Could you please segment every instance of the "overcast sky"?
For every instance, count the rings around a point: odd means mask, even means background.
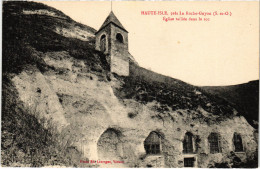
[[[176,78],[194,85],[212,86],[219,85],[230,85],[242,83],[258,79],[259,75],[259,2],[175,2],[171,1],[163,2],[125,2],[113,1],[113,11],[123,25],[129,31],[129,51],[140,65],[153,71]],[[95,2],[91,1],[57,2],[45,1],[44,3],[57,9],[63,12],[74,20],[92,27],[98,29],[104,21],[111,9],[110,1]],[[141,15],[141,11],[158,11],[179,12],[212,12],[231,12],[232,16],[209,16],[210,21],[163,21],[163,16],[156,15],[150,16]],[[190,17],[197,18],[200,16],[188,15],[182,17]],[[165,17],[181,17],[180,15],[173,16],[169,15]]]

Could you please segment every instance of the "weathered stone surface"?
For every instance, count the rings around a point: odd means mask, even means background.
[[[115,96],[113,88],[122,86],[121,82],[114,78],[109,82],[103,81],[94,74],[89,74],[82,72],[81,69],[88,69],[84,63],[78,64],[74,64],[78,60],[69,59],[61,53],[57,53],[60,57],[60,61],[66,63],[68,70],[65,74],[56,74],[55,72],[49,71],[43,74],[36,70],[30,71],[31,70],[24,71],[12,79],[19,93],[20,98],[28,108],[35,111],[39,120],[43,117],[51,121],[58,128],[61,133],[67,133],[68,137],[72,140],[74,146],[80,151],[90,160],[122,160],[125,164],[118,164],[114,163],[108,167],[179,167],[183,167],[186,155],[182,153],[183,149],[182,143],[186,132],[191,132],[197,140],[197,152],[188,156],[195,157],[195,162],[197,167],[208,167],[217,163],[224,162],[231,163],[230,152],[234,151],[234,146],[232,141],[234,132],[240,133],[243,141],[244,152],[235,154],[243,161],[245,161],[252,157],[256,151],[257,145],[255,138],[254,130],[243,117],[235,116],[222,121],[209,124],[200,119],[193,118],[193,116],[202,112],[202,110],[189,110],[180,109],[174,111],[170,109],[159,116],[153,106],[161,104],[155,101],[146,104],[142,104],[133,99],[119,98]],[[161,145],[161,156],[146,155],[144,147],[144,141],[151,131],[155,131],[162,135]],[[221,153],[211,154],[209,151],[208,137],[211,132],[216,132],[220,134],[221,138]],[[50,65],[60,68],[60,64],[54,65],[56,58],[46,56]],[[203,112],[204,116],[213,117],[211,114],[204,110]],[[128,114],[133,112],[136,114],[130,118]],[[114,155],[104,155],[111,152]],[[109,165],[99,164],[103,167]],[[91,80],[89,75],[93,77]]]

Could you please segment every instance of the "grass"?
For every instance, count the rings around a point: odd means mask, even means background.
[[[150,71],[148,72],[144,72],[140,71],[137,76],[134,72],[130,73],[134,74],[127,77],[121,77],[114,75],[123,82],[122,88],[117,89],[116,93],[119,98],[133,99],[143,104],[150,102],[156,101],[160,103],[160,106],[155,107],[156,110],[160,112],[169,111],[169,106],[172,110],[185,109],[192,110],[196,110],[200,107],[213,114],[218,115],[224,119],[226,117],[231,117],[233,114],[233,109],[228,102],[218,96],[203,92],[199,93],[195,93],[200,91],[199,88],[185,83],[181,81],[161,75],[155,73]],[[151,76],[146,74],[154,74]],[[135,69],[130,70],[135,71]],[[150,78],[143,78],[148,77]]]
[[[94,34],[95,30],[94,29],[76,22],[71,19],[59,11],[55,9],[39,3],[31,2],[3,2],[3,64],[3,72],[18,73],[22,71],[25,65],[36,65],[40,70],[44,71],[47,66],[44,62],[40,53],[59,51],[67,51],[70,55],[72,57],[85,60],[87,65],[94,70],[105,72],[109,69],[109,67],[106,61],[106,56],[100,52],[96,51],[94,47],[94,38],[90,38],[89,41],[83,41],[73,38],[68,38],[58,34],[54,31],[56,27],[67,28],[69,29],[77,25],[89,32]],[[55,12],[56,14],[61,16],[65,19],[43,15],[26,15],[21,12],[24,10],[36,10],[39,9],[44,9]],[[33,55],[38,52],[37,56]]]
[[[229,101],[238,111],[240,115],[243,115],[252,126],[256,129],[258,129],[259,105],[259,80],[255,80],[257,81],[253,81],[243,84],[236,85],[230,86],[217,86],[209,87],[211,86],[205,87],[201,87],[204,92],[210,93],[213,95],[217,95],[222,98]]]

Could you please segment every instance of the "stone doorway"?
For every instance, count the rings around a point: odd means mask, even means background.
[[[108,164],[100,164],[100,167],[104,168],[111,167],[124,167],[123,164],[113,163],[113,160],[120,161],[124,161],[122,160],[123,152],[123,144],[121,140],[121,132],[112,128],[110,128],[106,130],[100,137],[97,144],[98,158],[101,161],[107,160],[112,162],[112,165]]]

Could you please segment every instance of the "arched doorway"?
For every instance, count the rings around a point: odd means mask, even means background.
[[[98,154],[98,158],[101,160],[121,160],[122,155],[123,157],[123,152],[122,141],[120,140],[121,134],[121,132],[112,128],[109,128],[101,135],[98,141],[97,146]]]

